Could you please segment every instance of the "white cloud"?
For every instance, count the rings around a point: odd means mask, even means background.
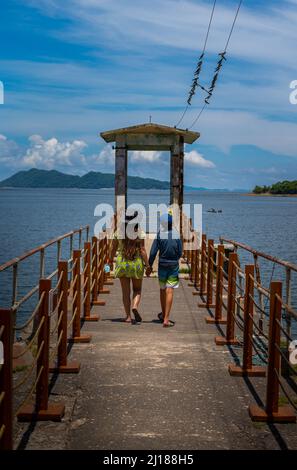
[[[58,32],[51,29],[45,33],[58,35],[62,41],[71,40],[80,44],[87,42],[93,61],[75,62],[56,60],[38,62],[17,60],[0,62],[5,72],[22,81],[24,88],[9,94],[10,107],[6,109],[7,119],[2,124],[1,132],[29,135],[34,132],[58,134],[68,141],[76,137],[88,143],[98,142],[97,131],[143,122],[152,111],[154,121],[170,125],[176,124],[191,80],[196,58],[203,39],[212,2],[187,0],[138,0],[122,0],[120,9],[118,0],[27,0],[26,3],[41,9],[46,15],[67,18],[67,26]],[[274,2],[268,2],[260,8],[249,8],[249,2],[244,2],[231,42],[228,60],[222,71],[210,110],[204,113],[196,126],[201,132],[200,143],[214,145],[226,151],[233,145],[254,145],[266,150],[286,155],[294,155],[297,127],[293,122],[296,107],[289,104],[289,84],[295,77],[296,70],[294,45],[297,39],[295,23],[296,9],[292,6],[297,0],[291,0],[291,5],[287,2],[279,2],[277,11]],[[213,57],[224,43],[234,15],[234,2],[218,2],[206,58]],[[136,154],[130,156],[135,163],[141,158],[150,161],[161,160],[155,154],[144,154],[143,158]],[[181,125],[188,128],[195,118],[195,111],[191,109]],[[192,106],[199,108],[203,95],[198,91]],[[113,156],[100,155],[101,161],[112,166]],[[209,78],[206,73],[203,77],[206,84]]]
[[[199,130],[203,139],[204,144],[215,146],[228,153],[232,146],[241,145],[251,145],[275,154],[297,157],[297,146],[296,142],[297,130],[297,125],[293,122],[282,121],[276,119],[271,121],[253,113],[233,111],[219,111],[210,109],[203,115],[203,119],[199,122]]]
[[[99,155],[96,155],[92,157],[93,160],[95,164],[97,164],[105,166],[114,166],[115,158],[115,152],[110,143],[109,145],[107,145],[100,151]]]
[[[85,165],[86,162],[85,157],[82,152],[88,145],[83,141],[77,140],[70,142],[60,142],[55,138],[45,140],[39,135],[32,135],[29,139],[30,145],[25,154],[19,163],[21,166],[28,167],[35,167],[48,169],[52,169],[58,166],[66,167],[76,165]]]
[[[265,175],[269,175],[274,176],[272,175],[278,176],[281,174],[286,174],[288,170],[284,169],[278,168],[272,166],[272,167],[263,168],[259,168],[253,167],[244,168],[243,172],[247,174],[256,175],[260,175],[258,174]]]
[[[118,0],[77,0],[60,2],[60,0],[26,0],[32,5],[42,10],[45,14],[58,16],[72,21],[61,31],[52,33],[71,42],[83,43],[97,47],[104,45],[109,49],[132,50],[137,51],[157,46],[197,51],[197,45],[203,44],[212,2],[188,0],[137,0],[122,0],[120,8]],[[278,63],[278,58],[281,54],[283,63],[295,66],[295,56],[285,46],[296,39],[296,16],[295,1],[291,0],[291,4],[283,1],[281,7],[273,3],[260,9],[248,4],[243,4],[230,46],[230,50],[237,58],[266,63]],[[237,5],[232,2],[218,2],[207,50],[212,53],[218,53],[225,43],[232,23]],[[159,54],[156,49],[154,53]]]
[[[17,143],[12,140],[9,140],[5,135],[1,134],[0,135],[0,163],[6,166],[13,166],[13,162],[15,157],[19,156],[20,152],[20,148]]]
[[[203,168],[215,168],[215,164],[211,161],[206,159],[199,153],[195,150],[191,150],[193,151],[187,152],[185,154],[185,163]]]
[[[131,152],[131,156],[130,158],[132,162],[140,162],[138,161],[148,162],[152,163],[159,162],[162,155],[162,152],[156,151],[133,151]]]
[[[183,110],[183,105],[198,54],[203,41],[212,4],[212,0],[120,0],[26,0],[22,3],[34,5],[50,16],[68,19],[63,29],[51,28],[42,32],[46,35],[55,35],[60,41],[71,41],[75,52],[76,44],[87,44],[91,60],[72,61],[57,54],[41,61],[29,60],[0,60],[0,65],[7,75],[23,85],[10,93],[5,107],[5,118],[1,123],[1,132],[7,135],[27,136],[36,133],[42,135],[53,135],[57,138],[31,142],[29,148],[21,153],[17,144],[0,136],[0,158],[4,165],[16,168],[27,166],[71,168],[74,174],[77,168],[114,171],[114,152],[111,146],[105,146],[99,154],[96,146],[103,144],[97,136],[99,131],[144,122],[151,113],[154,121],[174,126]],[[296,78],[296,56],[294,48],[297,38],[296,0],[288,2],[262,2],[254,8],[253,3],[244,2],[230,45],[228,60],[224,65],[211,106],[202,116],[195,127],[202,133],[196,147],[210,145],[214,156],[217,149],[228,152],[233,145],[251,145],[275,154],[297,156],[296,138],[297,134],[296,113],[297,107],[289,104],[289,83]],[[225,41],[233,19],[236,1],[218,1],[203,71],[203,83],[207,84],[214,69],[213,60]],[[130,152],[131,171],[153,174],[155,178],[168,175],[167,160],[156,152]],[[194,168],[212,168],[214,164],[195,151],[191,151],[186,158],[190,173],[195,174]],[[202,102],[203,94],[198,91],[192,106],[182,123],[182,127],[190,127]],[[90,145],[88,158],[84,154],[86,142]]]

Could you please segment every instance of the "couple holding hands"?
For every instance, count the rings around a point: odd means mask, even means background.
[[[173,301],[173,290],[179,286],[179,260],[182,255],[182,243],[178,233],[173,227],[172,214],[163,214],[160,218],[160,228],[154,240],[148,257],[144,242],[145,236],[136,223],[134,229],[137,234],[137,238],[129,238],[127,234],[127,228],[129,224],[137,216],[137,212],[132,216],[127,216],[124,223],[125,236],[120,238],[116,230],[114,234],[109,260],[109,264],[111,265],[116,254],[115,277],[120,279],[122,291],[122,296],[126,317],[124,321],[128,323],[132,323],[132,312],[136,322],[141,322],[142,318],[139,312],[139,307],[141,298],[142,284],[144,273],[149,277],[153,271],[152,267],[158,252],[159,254],[158,275],[160,290],[160,295],[161,311],[158,315],[159,320],[163,323],[163,327],[169,327],[175,325],[169,319]]]

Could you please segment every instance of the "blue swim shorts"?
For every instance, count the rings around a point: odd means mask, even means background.
[[[159,266],[158,273],[160,289],[164,289],[168,287],[173,288],[178,288],[179,286],[179,267],[178,265],[176,266]]]

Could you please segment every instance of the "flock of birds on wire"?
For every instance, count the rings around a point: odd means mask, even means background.
[[[226,57],[227,51],[229,44],[238,16],[243,0],[240,0],[237,9],[227,41],[224,50],[218,54],[219,57],[215,71],[209,88],[202,86],[199,80],[203,65],[206,53],[206,48],[208,40],[209,34],[213,19],[216,6],[217,0],[214,0],[205,40],[202,52],[198,60],[191,86],[188,96],[187,103],[186,107],[181,116],[175,127],[179,126],[183,120],[188,110],[192,103],[192,99],[196,93],[197,87],[204,91],[207,95],[204,100],[204,104],[198,114],[194,121],[188,129],[192,129],[198,121],[206,106],[210,104],[210,99],[212,98],[219,76],[220,72],[223,66],[224,61],[227,61]]]

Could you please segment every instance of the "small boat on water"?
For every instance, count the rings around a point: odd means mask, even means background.
[[[212,213],[222,213],[222,210],[221,209],[217,210],[213,208],[211,208],[207,210],[207,212]]]

